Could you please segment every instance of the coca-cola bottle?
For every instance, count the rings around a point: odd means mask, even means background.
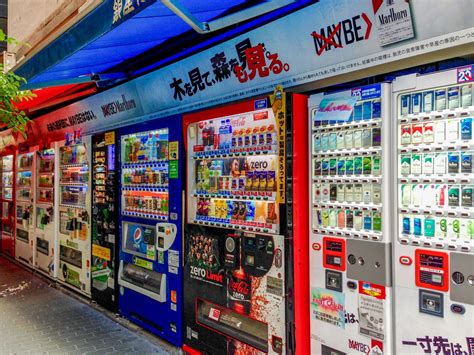
[[[239,269],[232,271],[228,278],[227,293],[227,298],[228,308],[232,309],[238,313],[248,315],[250,314],[251,306],[251,281],[241,266]]]

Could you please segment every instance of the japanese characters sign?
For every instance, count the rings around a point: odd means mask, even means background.
[[[278,86],[270,97],[270,103],[276,119],[278,130],[278,166],[277,189],[277,203],[285,203],[286,179],[286,108],[286,98],[282,87]]]
[[[311,289],[311,318],[332,324],[336,326],[344,329],[346,324],[345,315],[345,295],[342,293],[329,290],[318,287]]]
[[[474,354],[474,337],[465,337],[465,343],[461,343],[452,341],[447,337],[441,335],[425,336],[401,341],[403,345],[407,346],[407,351],[415,350],[417,348],[426,354],[433,354],[452,355],[456,354],[461,355],[470,355]]]
[[[398,0],[385,1],[377,7],[379,1],[361,0],[356,7],[351,0],[342,0],[335,3],[331,0],[322,0],[289,15],[156,71],[136,79],[144,108],[155,117],[161,117],[261,95],[270,92],[279,84],[286,88],[378,65],[467,43],[473,39],[472,17],[462,8],[470,8],[470,0],[447,0],[439,7],[430,6],[428,2],[414,1],[407,2]],[[431,26],[431,20],[437,16],[444,19],[443,26]],[[424,15],[429,7],[430,17]]]
[[[126,18],[134,15],[134,14],[150,4],[155,2],[157,0],[113,0],[112,9],[113,14],[112,25],[120,22]]]

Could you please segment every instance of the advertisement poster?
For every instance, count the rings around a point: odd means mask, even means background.
[[[413,24],[410,6],[410,1],[406,0],[374,0],[373,2],[375,18],[376,18],[376,27],[378,34],[380,46],[386,46],[390,44],[395,43],[412,38],[415,36],[413,28]]]
[[[329,323],[344,329],[345,327],[345,295],[339,292],[335,292],[319,287],[311,288],[311,317],[318,320]]]
[[[318,109],[315,116],[315,121],[319,121],[338,122],[342,123],[348,121],[352,114],[356,100],[356,98],[343,98],[327,99],[323,99],[319,105]]]
[[[204,234],[199,230],[192,230],[188,237],[187,256],[187,263],[190,269],[189,274],[192,279],[208,283],[222,287],[224,282],[224,272],[220,257],[218,241],[218,237]]]
[[[384,305],[384,300],[377,298],[360,294],[359,295],[358,301],[359,319],[359,332],[364,335],[382,340],[384,340],[385,328]]]

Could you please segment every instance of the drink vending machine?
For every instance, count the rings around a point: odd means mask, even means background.
[[[0,196],[0,201],[2,205],[1,226],[1,249],[3,253],[11,257],[15,257],[15,215],[14,208],[15,186],[14,168],[15,168],[15,154],[9,154],[1,157],[2,163],[2,192]]]
[[[180,159],[182,155],[181,140],[182,121],[181,116],[174,116],[125,128],[119,130],[120,154],[120,219],[119,223],[120,243],[118,285],[119,283],[119,308],[122,315],[151,332],[178,346],[182,345],[182,300],[183,296],[182,271],[182,170]]]
[[[82,137],[80,131],[75,131],[74,134],[66,133],[66,141],[59,143],[59,165],[56,169],[59,179],[56,179],[56,190],[59,194],[59,206],[57,220],[59,252],[57,265],[59,265],[58,274],[59,281],[90,297],[91,293],[91,281],[90,277],[91,265],[91,250],[90,229],[91,207],[90,188],[91,184],[90,167],[91,137]]]
[[[393,82],[394,100],[394,127],[396,148],[393,156],[397,181],[394,185],[395,194],[394,229],[396,236],[394,244],[395,322],[396,352],[413,354],[432,353],[469,354],[474,352],[474,211],[473,197],[474,179],[473,163],[474,145],[472,126],[474,113],[472,76],[465,76],[466,71],[472,73],[472,66],[424,75],[414,75],[398,78]]]
[[[337,93],[323,93],[311,96],[309,102],[309,113],[312,129],[311,153],[312,157],[310,177],[312,188],[310,199],[311,210],[310,261],[311,352],[315,354],[345,354],[361,351],[372,354],[391,353],[393,345],[392,332],[392,293],[391,264],[392,230],[389,222],[390,212],[390,179],[391,175],[390,156],[391,143],[390,126],[390,85],[384,83],[355,88]]]
[[[116,145],[115,132],[113,131],[92,136],[92,233],[91,237],[92,243],[91,287],[92,299],[98,303],[113,311],[118,310],[118,287],[117,283],[118,265],[118,241],[117,237],[118,227],[118,211],[117,184]]]
[[[36,152],[32,149],[28,148],[26,152],[19,150],[17,155],[16,184],[16,227],[15,250],[15,257],[21,262],[30,267],[34,267],[34,254],[35,246],[34,229],[35,213],[34,209],[35,203],[35,191],[36,185],[34,181],[36,180],[35,167],[35,162]]]
[[[35,181],[36,187],[36,213],[34,222],[35,232],[34,236],[35,240],[35,268],[45,275],[53,278],[57,278],[57,267],[55,267],[55,253],[57,253],[57,241],[55,225],[55,215],[54,211],[55,197],[54,191],[55,181],[55,160],[57,156],[54,146],[52,148],[44,147],[36,153],[36,177]]]
[[[293,136],[291,120],[303,119],[307,100],[301,96],[286,94],[279,88],[271,97],[188,115],[184,117],[187,155],[187,217],[184,283],[188,286],[185,298],[185,350],[217,354],[233,354],[294,353],[293,278],[293,246],[292,190],[289,184],[293,171],[287,159],[291,159],[291,145],[286,142]]]

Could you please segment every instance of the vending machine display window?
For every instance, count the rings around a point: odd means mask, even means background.
[[[143,132],[127,135],[121,137],[122,161],[122,214],[134,217],[144,217],[149,219],[164,220],[168,218],[169,209],[168,182],[169,177],[168,144],[168,129],[160,129],[151,131]]]
[[[472,126],[472,84],[467,84],[433,88],[427,91],[418,91],[398,95],[398,180],[399,240],[403,243],[415,242],[421,245],[441,247],[448,244],[458,247],[467,246],[474,237],[474,222],[472,215],[474,205],[472,195],[474,185],[472,180],[473,172],[472,158],[474,154]],[[418,96],[425,98],[419,100]]]
[[[277,177],[279,173],[278,146],[275,118],[271,109],[202,121],[189,126],[190,135],[189,144],[191,151],[191,161],[188,165],[189,173],[192,177],[188,184],[192,195],[188,208],[188,221],[192,223],[230,228],[240,228],[268,233],[278,233],[280,220],[277,199]]]

